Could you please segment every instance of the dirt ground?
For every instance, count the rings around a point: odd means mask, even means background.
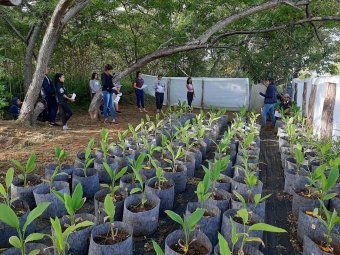
[[[68,124],[71,130],[67,131],[63,131],[61,126],[57,127],[49,127],[48,122],[40,123],[35,127],[28,128],[16,125],[14,121],[0,121],[0,176],[12,165],[10,159],[17,159],[24,163],[32,152],[37,153],[37,174],[43,174],[44,165],[54,162],[54,147],[59,146],[69,152],[68,163],[73,164],[77,152],[85,150],[88,141],[93,137],[99,143],[101,129],[105,128],[109,130],[114,140],[118,130],[126,130],[129,122],[134,125],[140,122],[141,118],[145,117],[146,113],[140,113],[136,106],[132,105],[123,105],[121,108],[122,113],[117,114],[118,125],[106,124],[103,123],[103,118],[99,121],[91,121],[87,112],[75,112]],[[152,116],[155,115],[155,110],[150,107],[148,114]],[[59,124],[62,122],[57,120]]]

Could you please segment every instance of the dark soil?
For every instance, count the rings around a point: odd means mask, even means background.
[[[230,182],[227,178],[223,178],[216,181],[219,183],[229,183]]]
[[[27,186],[25,187],[30,187],[35,186],[42,183],[43,181],[41,179],[37,178],[33,178],[27,181]],[[21,182],[16,186],[23,187],[24,187],[24,180],[21,181],[23,182]]]
[[[187,251],[186,255],[201,255],[206,254],[208,253],[208,249],[204,246],[196,241],[194,241],[190,243],[188,253]],[[175,244],[170,247],[173,251],[174,251],[181,254],[185,254],[182,249],[178,243]]]
[[[158,183],[160,182],[155,182],[155,183],[152,188],[157,189],[159,189],[159,185],[161,190],[165,190],[171,188],[173,185],[169,182],[164,182]]]
[[[150,210],[154,208],[156,206],[150,203],[151,202],[146,202],[142,208],[142,204],[134,205],[130,205],[128,209],[130,211],[136,213],[141,212],[145,212]]]
[[[124,198],[124,196],[122,194],[118,193],[119,194],[114,194],[115,202],[118,202],[123,200]],[[104,196],[100,196],[98,199],[98,201],[103,203],[105,199],[106,195]]]
[[[235,222],[243,225],[244,224],[242,218],[237,216],[233,216],[232,218]],[[250,226],[255,224],[257,222],[252,221],[251,217],[250,219],[250,214],[249,217],[248,215],[249,219],[247,223],[244,225]]]
[[[113,229],[116,234],[113,240],[112,238],[111,231],[107,231],[109,232],[105,235],[95,236],[93,240],[97,243],[103,245],[112,245],[125,241],[129,236],[129,234],[124,231],[120,230],[116,233],[117,229]]]
[[[27,212],[27,208],[21,207],[14,207],[16,208],[12,208],[15,213],[17,216],[17,217],[21,217],[23,215]]]
[[[215,200],[222,201],[220,200],[225,200],[228,198],[226,198],[222,195],[216,193],[212,193],[212,199]]]

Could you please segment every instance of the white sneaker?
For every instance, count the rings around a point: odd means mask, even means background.
[[[64,125],[63,128],[63,130],[69,130],[68,126],[66,125]]]

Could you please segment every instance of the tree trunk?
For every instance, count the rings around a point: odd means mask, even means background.
[[[30,36],[29,35],[28,44],[26,50],[24,64],[25,64],[24,73],[24,90],[25,94],[27,93],[29,85],[30,85],[32,81],[34,65],[33,64],[34,51],[34,47],[38,38],[40,30],[42,25],[42,21],[40,19],[34,27]]]
[[[44,75],[44,71],[48,65],[54,49],[64,27],[68,21],[72,18],[88,4],[89,0],[78,0],[72,8],[71,6],[74,1],[70,0],[61,0],[57,5],[52,16],[51,20],[47,29],[40,48],[38,56],[37,63],[34,75],[31,83],[26,94],[25,99],[23,103],[17,123],[19,123],[27,125],[31,125],[32,117],[34,111],[34,107],[37,100],[39,96],[43,80]]]

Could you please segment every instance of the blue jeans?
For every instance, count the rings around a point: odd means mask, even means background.
[[[137,100],[137,107],[139,108],[143,107],[141,108],[145,108],[144,103],[144,91],[139,89],[135,89],[135,92]]]
[[[113,105],[113,100],[112,93],[106,92],[108,91],[104,91],[102,92],[103,100],[104,101],[103,104],[104,104],[103,106],[104,118],[106,119],[108,116],[108,107],[110,110],[110,114],[113,121],[115,118],[115,113]]]
[[[275,121],[276,123],[275,117],[275,113],[274,104],[264,104],[264,106],[262,112],[262,126],[265,127],[266,125],[267,116],[268,112],[270,114],[273,127],[275,126]]]

